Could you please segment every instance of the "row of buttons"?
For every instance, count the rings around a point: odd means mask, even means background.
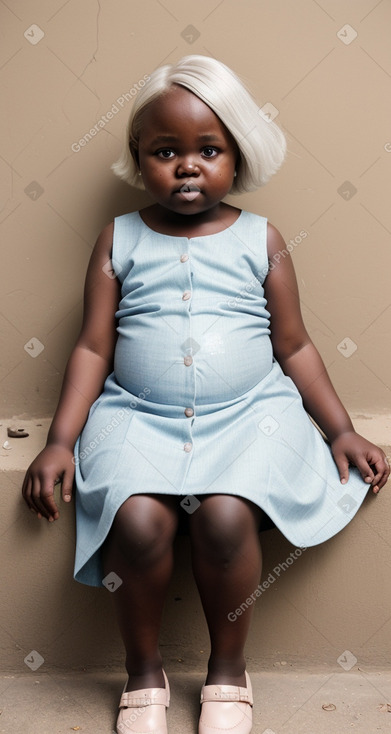
[[[182,296],[182,300],[184,300],[185,301],[190,299],[192,294],[190,290],[185,290]],[[180,256],[180,262],[184,263],[188,261],[189,257],[190,256],[186,253],[185,253]]]
[[[192,294],[190,290],[185,290],[182,296],[182,300],[186,301],[190,299]],[[184,357],[184,366],[190,366],[193,362],[193,358],[189,355]],[[191,452],[192,448],[192,444],[190,442],[186,442],[183,447],[185,452],[187,453]],[[187,408],[183,411],[187,417],[192,417],[194,414],[194,410],[191,408]],[[189,255],[185,253],[180,256],[180,262],[184,263],[188,261]]]

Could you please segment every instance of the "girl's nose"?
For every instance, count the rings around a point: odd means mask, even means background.
[[[199,175],[199,170],[198,166],[193,159],[189,158],[183,158],[179,163],[177,169],[177,173],[179,176],[188,175],[186,176],[193,175]]]

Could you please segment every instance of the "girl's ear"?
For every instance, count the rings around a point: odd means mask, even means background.
[[[133,141],[129,141],[129,148],[130,152],[138,170],[140,169],[138,148]]]
[[[236,178],[240,170],[242,161],[240,155],[240,153],[237,158],[235,168],[235,173],[234,175]]]

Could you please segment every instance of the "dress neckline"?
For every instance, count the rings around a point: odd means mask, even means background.
[[[242,218],[244,214],[244,210],[240,210],[239,216],[236,219],[231,225],[217,232],[210,234],[202,235],[194,237],[190,237],[176,235],[172,235],[159,232],[151,227],[145,222],[141,216],[139,211],[136,212],[140,221],[144,227],[158,236],[173,239],[182,240],[186,240],[191,241],[191,240],[208,238],[212,237],[216,237],[225,233],[232,230],[238,223]]]

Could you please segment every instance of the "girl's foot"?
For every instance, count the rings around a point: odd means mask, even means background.
[[[246,673],[244,672],[239,675],[225,675],[221,673],[217,672],[208,672],[206,680],[205,685],[229,685],[233,686],[246,687],[247,685]]]
[[[205,685],[227,685],[243,687],[247,687],[246,668],[246,662],[243,655],[238,655],[235,659],[222,657],[212,653],[208,661],[208,670]]]
[[[165,680],[163,671],[160,667],[160,669],[137,675],[133,674],[129,674],[128,680],[125,686],[124,692],[126,692],[150,688],[165,688]]]
[[[128,691],[129,681],[126,685],[119,704],[120,709],[117,721],[117,734],[135,734],[138,732],[143,732],[143,734],[167,734],[166,708],[167,710],[170,700],[170,694],[169,683],[163,670],[162,672],[163,682],[163,686],[153,686],[146,688],[139,688]]]
[[[204,685],[201,692],[201,709],[198,734],[216,734],[216,730],[221,734],[250,734],[252,727],[252,707],[253,703],[251,682],[249,676],[245,673],[245,686],[220,684],[212,684]]]

